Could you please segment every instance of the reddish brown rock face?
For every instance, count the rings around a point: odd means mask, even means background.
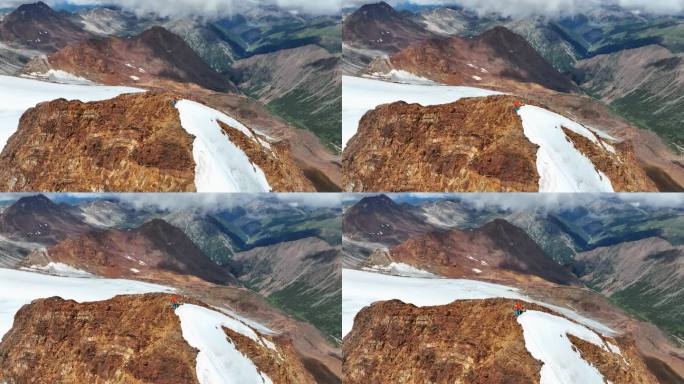
[[[193,153],[193,136],[183,129],[175,103],[180,96],[166,92],[147,92],[138,94],[125,94],[109,100],[86,103],[61,99],[41,104],[27,111],[21,118],[18,130],[10,139],[0,155],[0,190],[16,192],[25,191],[60,192],[195,192],[195,164]],[[250,160],[263,170],[269,183],[276,192],[307,192],[316,190],[291,157],[289,145],[285,142],[272,143],[270,150],[263,147],[233,128],[224,124],[223,129],[231,140],[246,153]]]
[[[192,384],[198,383],[195,372],[197,351],[183,339],[179,320],[169,304],[171,296],[160,294],[153,295],[120,296],[108,301],[81,304],[56,298],[40,300],[22,308],[16,315],[12,330],[7,333],[0,344],[0,379],[12,383],[94,383],[98,382],[139,384],[146,383]]]
[[[199,383],[196,374],[196,359],[199,351],[189,345],[183,337],[180,321],[171,306],[171,294],[147,294],[118,296],[109,300],[82,304],[57,298],[41,299],[23,307],[16,315],[13,327],[0,342],[0,381],[11,383],[51,383],[172,384],[188,384]],[[238,350],[253,361],[259,370],[265,373],[276,383],[311,384],[316,382],[306,370],[290,339],[282,335],[259,335],[273,343],[277,352],[228,329],[224,329],[226,336]],[[181,298],[180,303],[207,306],[190,298]]]
[[[369,112],[362,118],[357,133],[348,144],[343,154],[343,173],[345,189],[354,192],[369,191],[418,192],[439,191],[461,192],[482,191],[537,191],[539,178],[535,167],[537,146],[529,142],[524,135],[521,121],[513,109],[514,97],[504,96],[463,99],[451,104],[424,107],[420,105],[401,102],[381,106]]]
[[[655,183],[648,177],[646,173],[640,165],[635,155],[633,146],[631,142],[624,142],[618,143],[613,146],[618,154],[614,154],[608,151],[584,137],[568,129],[562,128],[566,135],[577,149],[594,163],[597,169],[606,174],[611,181],[613,187],[616,191],[627,192],[631,192],[658,191]]]
[[[441,306],[419,308],[399,301],[379,302],[365,308],[357,314],[352,331],[345,337],[343,345],[344,362],[343,369],[345,383],[405,383],[418,384],[437,383],[520,384],[539,383],[542,363],[531,356],[526,348],[522,329],[512,312],[516,301],[505,299],[464,300]],[[604,339],[621,348],[622,357],[571,338],[585,360],[596,367],[605,378],[617,383],[657,383],[656,379],[648,372],[630,340]],[[525,310],[552,312],[535,304],[525,303]]]
[[[344,382],[353,384],[374,383],[538,383],[541,363],[533,358],[525,348],[522,329],[517,323],[513,314],[513,301],[500,299],[484,301],[458,301],[445,306],[420,308],[397,301],[382,302],[363,309],[355,318],[353,331],[344,339],[343,349],[344,361],[343,366]]]
[[[0,191],[91,191],[134,192],[157,191],[195,191],[194,180],[194,162],[192,152],[193,137],[182,128],[177,110],[174,106],[175,96],[168,93],[124,94],[113,99],[97,102],[86,103],[61,99],[41,104],[27,111],[21,118],[18,130],[10,139],[0,155]]]
[[[381,191],[386,192],[537,192],[539,187],[539,177],[536,164],[538,147],[527,139],[519,116],[514,109],[514,102],[521,99],[510,96],[491,96],[487,97],[462,99],[450,104],[430,106],[400,102],[380,106],[364,115],[359,124],[357,133],[349,142],[343,154],[343,178],[345,189],[351,192]],[[617,192],[656,191],[656,187],[650,180],[636,159],[630,143],[626,142],[615,145],[616,153],[612,153],[602,146],[568,134],[568,140],[610,178],[613,187]]]

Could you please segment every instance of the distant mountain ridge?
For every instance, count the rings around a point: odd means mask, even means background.
[[[68,44],[82,40],[92,36],[69,18],[67,14],[56,12],[43,2],[39,2],[31,4],[23,4],[0,21],[0,41],[10,42],[16,45],[39,50],[52,51],[62,48]]]

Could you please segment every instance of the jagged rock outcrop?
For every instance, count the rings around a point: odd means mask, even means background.
[[[55,11],[41,1],[40,1],[32,4],[23,4],[0,21],[0,40],[13,45],[45,51],[53,51],[68,44],[86,39],[92,36],[79,25],[70,19],[66,14]]]
[[[427,106],[398,102],[380,106],[364,115],[355,136],[347,144],[342,158],[345,190],[356,192],[367,191],[476,192],[535,192],[539,190],[539,176],[536,163],[538,146],[526,137],[520,116],[514,110],[514,102],[521,99],[510,96],[490,96],[475,98],[464,98],[450,104]],[[613,154],[599,144],[575,138],[574,146],[587,157],[596,162],[594,166],[610,175],[613,188],[617,191],[655,191],[655,185],[650,181],[637,161],[628,142],[616,146]]]
[[[146,192],[192,192],[196,190],[195,181],[196,164],[193,153],[193,137],[182,127],[178,110],[175,105],[180,96],[169,92],[147,92],[135,94],[125,94],[109,100],[85,103],[60,99],[40,104],[24,113],[20,121],[18,130],[10,139],[0,155],[0,190],[17,192],[21,191]],[[274,191],[314,191],[314,188],[290,156],[289,145],[285,142],[272,143],[270,150],[258,144],[237,130],[224,124],[222,128],[231,141],[246,153],[249,158],[262,169]]]
[[[223,92],[236,92],[237,88],[225,77],[216,72],[207,64],[178,36],[161,27],[153,27],[132,38],[107,37],[90,39],[76,44],[71,44],[48,56],[36,58],[25,67],[24,74],[43,73],[50,69],[58,69],[99,83],[116,85],[125,84],[146,84],[158,86],[161,81],[166,80],[181,83],[193,83],[207,89]]]
[[[63,263],[99,276],[114,278],[128,277],[154,279],[174,279],[168,274],[194,276],[206,281],[218,284],[228,284],[236,282],[235,278],[212,261],[178,228],[160,219],[154,219],[135,229],[113,229],[91,232],[64,240],[46,250],[36,250],[24,262],[25,266],[38,265],[45,265],[50,262]]]
[[[21,118],[18,130],[10,139],[0,155],[0,191],[123,191],[133,192],[154,191],[195,191],[194,180],[195,163],[192,152],[193,137],[182,128],[177,110],[174,106],[177,97],[169,93],[144,93],[140,94],[127,94],[105,101],[86,103],[61,99],[40,104],[26,112]]]
[[[170,306],[170,294],[148,294],[120,296],[104,301],[81,304],[56,298],[41,299],[23,307],[16,315],[13,327],[5,336],[0,344],[0,380],[9,384],[22,383],[92,383],[97,382],[137,384],[164,383],[198,383],[196,368],[197,351],[184,339],[179,318]],[[262,338],[272,342],[275,350],[266,347],[224,327],[226,335],[239,351],[252,360],[258,369],[278,383],[315,383],[292,347],[291,341],[284,336],[258,334]],[[191,299],[182,297],[181,302],[205,306]]]
[[[23,307],[15,317],[13,327],[4,337],[0,345],[0,379],[10,383],[100,382],[117,383],[198,383],[195,371],[197,351],[183,339],[179,318],[174,314],[170,304],[170,296],[163,294],[134,296],[119,296],[107,301],[80,304],[58,298],[41,299]]]
[[[456,382],[473,383],[539,383],[542,363],[531,356],[526,347],[522,329],[513,314],[514,301],[505,299],[455,301],[447,305],[421,308],[395,300],[376,303],[360,311],[355,318],[353,330],[345,337],[343,346],[344,360],[343,370],[345,383],[391,382],[396,383],[452,383]],[[574,338],[570,338],[585,360],[594,365],[605,378],[615,383],[656,383],[636,351],[631,341],[603,337],[604,341],[619,346],[622,356]],[[547,312],[551,311],[537,305],[526,303],[526,309]]]

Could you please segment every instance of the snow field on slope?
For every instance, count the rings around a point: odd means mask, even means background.
[[[364,114],[380,105],[400,101],[411,103],[418,103],[424,106],[444,104],[454,102],[462,98],[471,97],[482,97],[502,94],[498,92],[471,87],[455,86],[416,84],[402,84],[373,79],[348,76],[342,76],[343,99],[342,104],[342,143],[343,149],[350,139],[356,134],[359,123]],[[404,75],[404,80],[409,79]]]
[[[223,330],[223,327],[230,329],[260,344],[277,352],[276,347],[269,341],[262,338],[252,329],[243,323],[222,313],[199,306],[190,304],[184,304],[175,310],[180,320],[183,336],[190,346],[198,349],[196,372],[199,382],[205,384],[272,384],[271,379],[259,371],[255,364],[247,356],[243,355],[227,337]]]
[[[34,72],[27,75],[23,75],[21,77],[30,78],[52,82],[67,84],[92,85],[95,85],[95,83],[87,79],[72,74],[62,70],[51,69],[44,73]]]
[[[144,90],[127,87],[65,84],[60,84],[30,79],[6,76],[0,76],[0,151],[5,146],[7,141],[18,128],[20,118],[24,112],[39,103],[62,98],[69,100],[79,100],[83,102],[98,101],[110,99],[126,93],[133,93],[144,92]]]
[[[412,266],[404,263],[391,262],[388,266],[373,265],[375,266],[363,268],[366,270],[373,272],[387,273],[391,275],[409,277],[425,277],[436,278],[437,276],[429,272]]]
[[[541,372],[542,379],[541,384],[590,383],[604,383],[603,378],[598,371],[581,358],[579,354],[573,350],[566,333],[573,335],[613,353],[621,354],[619,348],[609,343],[606,345],[596,332],[600,332],[609,335],[615,332],[598,322],[584,317],[568,309],[533,300],[519,293],[516,288],[473,280],[437,278],[426,278],[395,276],[347,269],[343,269],[342,326],[342,337],[346,336],[352,329],[354,318],[361,309],[376,302],[396,299],[419,307],[424,306],[446,305],[456,300],[468,300],[502,298],[518,300],[539,304],[557,312],[573,320],[537,311],[527,311],[517,320],[523,328],[526,347],[532,356],[544,362]]]
[[[567,335],[572,335],[612,353],[619,353],[619,349],[615,350],[616,346],[608,347],[595,332],[583,326],[563,318],[542,312],[529,310],[517,318],[518,323],[522,326],[526,348],[535,359],[542,361],[540,384],[572,384],[576,383],[595,384],[604,384],[604,378],[598,370],[582,358],[579,351],[575,350]]]
[[[352,329],[354,316],[364,307],[368,306],[375,302],[396,299],[419,306],[445,305],[457,300],[504,298],[519,300],[540,305],[545,307],[605,335],[610,336],[616,334],[614,330],[599,322],[581,315],[570,309],[532,299],[520,293],[517,288],[491,283],[474,280],[444,278],[437,275],[430,277],[417,277],[397,276],[350,269],[343,269],[343,337]]]
[[[182,126],[187,132],[195,137],[193,144],[193,156],[196,164],[195,173],[195,185],[198,192],[270,192],[271,188],[264,173],[257,165],[253,164],[247,155],[237,146],[231,142],[218,123],[220,121],[236,129],[256,141],[266,149],[270,149],[270,145],[256,137],[243,125],[236,120],[218,111],[195,102],[187,100],[181,100],[176,103]]]
[[[421,85],[419,84],[428,85],[439,85],[439,84],[431,80],[414,74],[404,70],[399,70],[393,69],[388,73],[374,73],[370,76],[365,78],[375,78],[388,81],[401,83],[412,84]]]
[[[128,280],[95,278],[71,277],[60,277],[31,272],[6,269],[0,269],[0,340],[11,328],[17,311],[23,306],[37,299],[46,298],[57,296],[67,300],[74,300],[78,302],[89,302],[107,300],[119,295],[130,294],[140,294],[156,292],[173,292],[172,288],[159,285]]]
[[[66,264],[57,262],[50,262],[44,266],[36,265],[32,265],[28,268],[22,268],[23,270],[42,273],[64,277],[78,277],[85,278],[89,277],[91,278],[96,276],[88,272],[78,269]]]
[[[539,107],[527,105],[520,108],[518,113],[522,121],[525,136],[533,143],[539,146],[537,154],[537,170],[540,176],[539,185],[539,192],[569,193],[576,192],[614,192],[611,182],[607,176],[596,169],[592,161],[579,152],[569,140],[560,126],[567,128],[601,146],[603,146],[591,131],[579,124],[562,116]]]
[[[375,302],[395,299],[418,306],[426,306],[445,305],[457,300],[498,298],[523,299],[523,295],[519,294],[517,289],[501,285],[471,280],[434,278],[423,278],[396,276],[347,269],[343,269],[342,307],[342,337],[352,330],[354,318],[359,311]]]

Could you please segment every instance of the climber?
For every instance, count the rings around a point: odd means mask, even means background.
[[[524,309],[521,303],[517,301],[514,307],[515,311],[515,316],[517,317],[524,313]]]
[[[522,106],[522,103],[520,101],[516,100],[514,103],[514,109],[517,114],[520,110]]]
[[[173,310],[175,310],[180,306],[178,302],[178,300],[176,296],[172,296],[171,299],[171,306]]]

